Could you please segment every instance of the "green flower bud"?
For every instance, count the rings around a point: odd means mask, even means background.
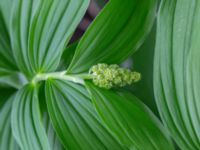
[[[131,75],[131,81],[132,79],[135,83],[136,82],[140,81],[141,77],[141,74],[137,72],[132,72]]]
[[[138,82],[141,78],[141,74],[137,72],[133,72],[130,70],[125,68],[121,68],[117,65],[115,64],[111,65],[103,64],[99,64],[92,67],[91,68],[89,72],[92,76],[94,84],[99,87],[109,89],[113,87],[121,87],[132,84],[133,83]]]

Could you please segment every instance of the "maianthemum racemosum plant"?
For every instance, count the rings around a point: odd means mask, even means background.
[[[158,11],[156,45],[154,64],[154,89],[155,97],[162,123],[151,111],[147,106],[123,87],[133,84],[141,79],[141,74],[119,66],[122,62],[138,50],[153,25],[156,14],[158,1],[154,0],[110,0],[93,22],[79,41],[68,45],[70,39],[88,7],[90,0],[0,0],[0,132],[0,150],[111,150],[175,150],[174,143],[183,150],[200,150],[200,142],[199,91],[199,59],[200,19],[200,0],[162,0]]]

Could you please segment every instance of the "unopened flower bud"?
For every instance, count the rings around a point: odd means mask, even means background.
[[[89,74],[91,74],[92,75],[94,84],[102,88],[111,89],[109,88],[116,87],[121,87],[132,84],[133,83],[138,82],[141,78],[141,74],[137,72],[133,72],[130,70],[125,68],[121,68],[117,65],[116,64],[112,65],[103,64],[99,64],[94,66],[90,68]]]

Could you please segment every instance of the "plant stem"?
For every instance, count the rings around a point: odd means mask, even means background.
[[[92,79],[92,75],[86,74],[66,74],[66,71],[61,71],[63,72],[56,72],[50,73],[38,74],[33,78],[32,83],[35,84],[41,81],[44,81],[50,78],[53,79],[59,79],[64,80],[71,81],[75,83],[84,84],[84,80],[87,79]]]

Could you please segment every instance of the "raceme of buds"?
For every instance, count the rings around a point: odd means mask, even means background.
[[[131,70],[124,68],[122,68],[117,65],[98,64],[90,68],[89,74],[91,74],[92,75],[93,83],[99,87],[109,89],[113,87],[122,87],[127,85],[131,85],[133,83],[138,82],[141,78],[141,74],[137,72],[132,72]]]

